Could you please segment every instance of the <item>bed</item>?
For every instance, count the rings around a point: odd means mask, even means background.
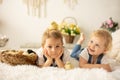
[[[100,69],[96,68],[90,69],[85,69],[77,67],[74,68],[69,70],[64,69],[60,68],[52,67],[48,67],[40,68],[36,66],[30,65],[22,65],[12,66],[8,64],[2,63],[0,63],[0,80],[120,80],[120,75],[119,77],[120,71],[120,39],[118,35],[119,33],[120,35],[120,30],[119,30],[114,33],[112,33],[113,39],[113,48],[109,55],[111,57],[110,62],[114,65],[112,69],[114,70],[112,72],[108,72],[101,68]],[[78,64],[77,62],[76,64]],[[118,45],[115,45],[116,44]]]
[[[96,69],[98,68],[92,69],[86,69],[76,68],[69,70],[62,69],[53,67],[49,67],[41,68],[35,66],[27,65],[26,65],[10,66],[10,65],[2,63],[0,63],[0,80],[120,80],[119,73],[120,75],[120,70],[118,69],[114,70],[116,71],[111,72],[107,72],[101,68],[102,69]]]

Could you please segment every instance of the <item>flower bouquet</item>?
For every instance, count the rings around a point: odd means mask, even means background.
[[[75,36],[80,34],[80,29],[76,24],[70,23],[72,24],[64,23],[63,21],[62,25],[61,23],[59,29],[63,35],[66,35]]]
[[[102,23],[101,28],[106,29],[111,32],[115,32],[118,28],[119,30],[118,23],[113,21],[112,17],[109,18],[109,19]]]
[[[59,29],[65,38],[66,42],[69,43],[73,43],[74,37],[80,34],[80,28],[77,24],[75,19],[71,17],[67,17],[67,18],[65,18],[59,26]],[[69,18],[72,19],[74,19],[74,22],[68,22],[64,20]]]
[[[72,17],[68,17],[64,18],[64,19],[61,24],[57,24],[54,20],[49,27],[49,29],[58,29],[62,34],[65,39],[66,43],[73,43],[74,37],[80,34],[80,28],[77,24],[76,19]],[[75,22],[69,22],[68,19],[71,21],[72,20]]]

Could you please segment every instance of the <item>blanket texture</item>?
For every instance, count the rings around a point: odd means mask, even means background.
[[[76,68],[69,70],[62,69],[53,67],[40,68],[35,66],[29,65],[25,65],[11,66],[7,64],[1,63],[0,64],[0,80],[116,80],[110,73],[105,71],[106,70],[100,69],[84,69]]]
[[[109,56],[115,59],[120,63],[120,39],[119,35],[120,33],[120,29],[118,30],[113,33],[112,32],[113,42],[113,46],[111,52],[110,51]]]

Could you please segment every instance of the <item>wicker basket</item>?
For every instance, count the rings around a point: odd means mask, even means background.
[[[65,17],[62,22],[64,23],[65,22],[69,24],[74,23],[76,26],[77,24],[77,20],[73,17]],[[65,39],[65,42],[68,43],[73,43],[75,36],[67,35],[63,35]]]
[[[65,35],[64,34],[65,42],[68,43],[73,43],[75,36]]]

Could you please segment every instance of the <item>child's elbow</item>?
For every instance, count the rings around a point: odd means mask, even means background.
[[[83,64],[79,64],[80,69],[81,68],[84,68],[84,65]]]
[[[112,72],[112,69],[110,67],[106,69],[108,72]]]
[[[112,72],[112,70],[109,64],[108,63],[105,69],[109,72]]]

